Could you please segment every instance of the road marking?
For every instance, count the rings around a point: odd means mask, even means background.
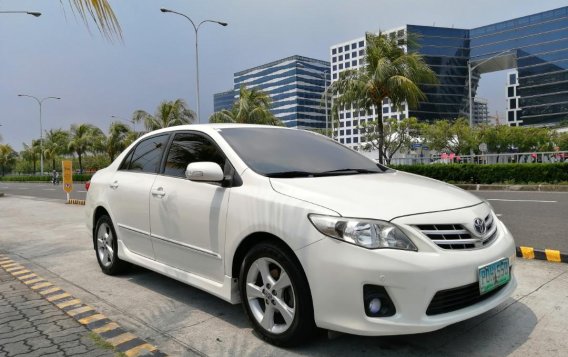
[[[85,193],[88,191],[76,191],[79,193]]]
[[[537,200],[522,200],[504,199],[486,199],[489,201],[495,201],[514,202],[526,202],[545,203],[556,203],[559,201],[555,201]]]
[[[497,217],[501,217],[503,215],[501,214],[496,214]]]
[[[49,189],[44,189],[42,190],[49,191],[54,191],[57,189],[51,188],[47,188]]]

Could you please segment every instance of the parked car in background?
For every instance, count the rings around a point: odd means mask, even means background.
[[[86,218],[98,262],[103,272],[112,275],[124,269],[126,262],[136,264],[202,289],[231,303],[241,302],[255,330],[270,343],[285,346],[297,344],[309,338],[317,328],[371,336],[428,332],[482,314],[507,300],[517,285],[513,272],[515,252],[513,237],[486,202],[452,185],[387,168],[321,135],[299,130],[263,126],[226,124],[179,126],[148,133],[131,145],[108,167],[92,176],[86,202]]]

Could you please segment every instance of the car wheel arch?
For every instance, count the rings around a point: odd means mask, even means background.
[[[309,293],[311,298],[311,287],[305,271],[295,252],[292,249],[285,241],[273,234],[265,232],[256,232],[250,234],[240,242],[233,256],[231,271],[231,275],[234,281],[237,281],[242,263],[249,250],[254,246],[261,243],[272,243],[289,255],[289,256],[299,268],[305,279],[308,285]]]

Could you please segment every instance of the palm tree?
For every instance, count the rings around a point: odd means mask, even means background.
[[[382,113],[382,104],[384,99],[389,98],[393,105],[400,109],[405,101],[411,109],[416,107],[420,101],[425,100],[426,96],[419,87],[420,84],[437,84],[437,76],[428,66],[419,54],[412,52],[406,53],[395,39],[391,39],[382,34],[377,35],[366,34],[367,46],[365,58],[366,65],[360,69],[343,71],[339,74],[339,79],[328,88],[328,95],[338,94],[338,98],[334,102],[334,108],[331,112],[336,113],[338,108],[352,105],[356,108],[365,109],[370,113],[373,108],[378,115],[377,122],[379,161],[384,164],[385,153],[384,146],[384,131]]]
[[[73,10],[73,14],[79,14],[79,16],[87,28],[90,29],[90,23],[93,22],[101,34],[109,40],[117,39],[122,41],[122,30],[117,18],[108,0],[67,0]],[[63,4],[63,0],[59,1]]]
[[[223,110],[219,112],[213,113],[209,119],[209,123],[234,123],[259,124],[283,126],[283,123],[272,114],[270,110],[272,102],[270,97],[264,92],[257,88],[248,89],[242,85],[239,91],[239,97],[230,110]]]
[[[55,162],[58,157],[67,153],[68,151],[69,137],[69,133],[61,129],[51,129],[46,132],[46,136],[45,141],[43,145],[44,151],[44,155],[47,159],[52,161],[52,169],[55,170]]]
[[[70,132],[70,140],[68,144],[68,149],[77,154],[79,163],[80,172],[83,173],[82,161],[82,157],[88,152],[96,150],[96,143],[100,141],[100,137],[104,135],[100,129],[90,124],[81,124],[79,125],[72,125]]]
[[[132,134],[133,132],[128,125],[118,122],[113,122],[110,126],[108,135],[101,137],[102,140],[100,142],[104,152],[107,154],[111,162],[114,161],[115,157],[127,147],[131,142]]]
[[[187,105],[183,99],[179,98],[174,101],[165,101],[161,102],[156,111],[155,115],[153,116],[143,110],[138,110],[134,112],[132,118],[133,122],[143,122],[147,131],[151,131],[163,128],[180,125],[191,124],[194,122],[196,115]]]
[[[0,161],[1,175],[4,176],[6,168],[7,168],[15,164],[17,154],[9,144],[0,144]]]
[[[21,153],[21,157],[25,160],[31,162],[33,167],[33,172],[35,175],[36,171],[36,163],[39,157],[41,149],[40,148],[40,144],[39,140],[32,140],[31,146],[26,144],[27,143],[23,143],[24,150]]]

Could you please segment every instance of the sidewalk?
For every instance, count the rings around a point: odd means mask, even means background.
[[[89,331],[59,309],[44,299],[37,293],[5,271],[0,268],[0,357],[7,357],[25,355],[26,357],[85,356],[93,357],[97,356],[115,356],[113,351],[100,347],[89,335]]]

